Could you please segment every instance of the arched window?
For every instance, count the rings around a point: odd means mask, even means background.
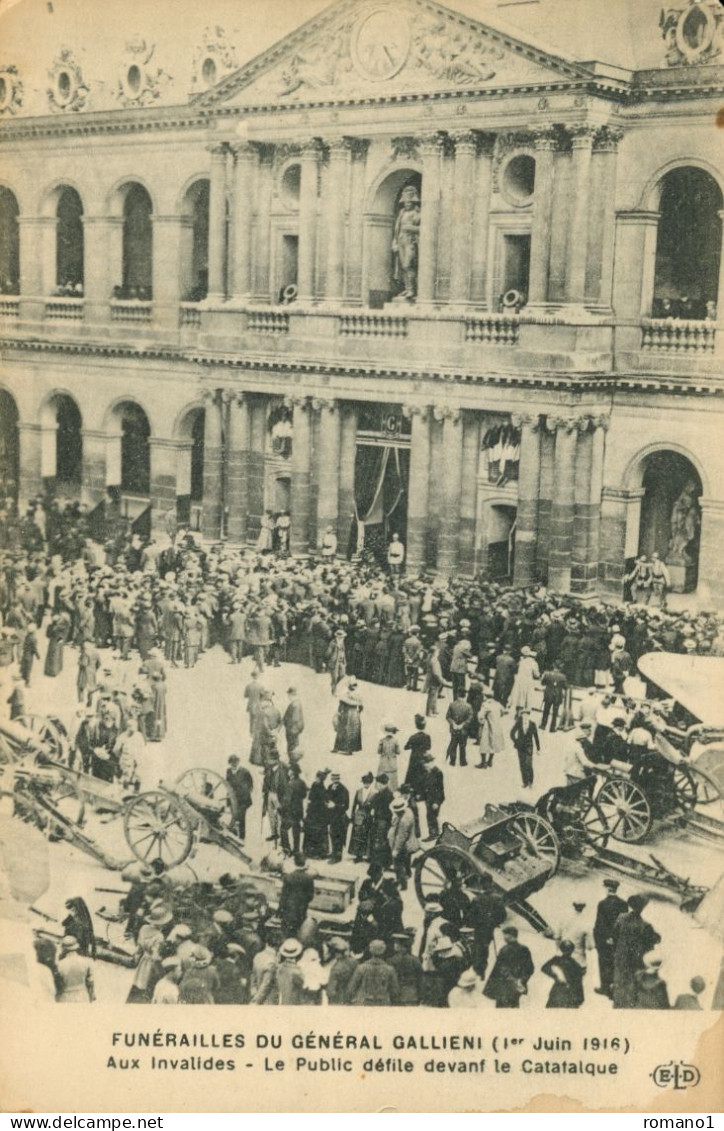
[[[79,194],[73,187],[65,186],[60,191],[57,204],[56,247],[56,286],[64,292],[81,296],[84,280],[83,207]]]
[[[142,185],[134,183],[127,187],[124,199],[123,212],[122,294],[117,297],[148,300],[152,298],[152,203],[148,192]]]
[[[654,318],[703,319],[714,315],[717,298],[720,264],[722,223],[721,219],[722,193],[714,178],[704,170],[694,167],[679,167],[664,175],[661,185],[652,313]]]
[[[184,245],[182,249],[182,293],[185,301],[197,302],[206,298],[208,291],[209,198],[209,179],[197,180],[188,190],[184,199],[183,211],[190,221],[184,232]]]
[[[150,426],[145,412],[132,401],[120,406],[121,440],[121,472],[120,485],[122,490],[133,494],[148,495],[150,487]]]
[[[9,499],[17,502],[19,473],[19,452],[18,411],[14,398],[4,390],[0,389],[0,506],[4,506]]]
[[[17,201],[13,193],[7,188],[0,186],[0,293],[10,295],[19,295],[19,230],[18,221],[19,209]]]

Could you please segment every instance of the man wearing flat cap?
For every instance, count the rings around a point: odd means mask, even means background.
[[[628,911],[628,905],[618,894],[619,882],[611,877],[602,881],[607,895],[598,903],[593,932],[593,939],[598,958],[599,974],[599,985],[596,989],[597,993],[612,997],[613,989],[615,942],[614,928],[620,916]]]
[[[485,996],[494,1000],[497,1008],[519,1008],[521,998],[527,991],[527,985],[534,971],[534,967],[530,950],[518,941],[518,928],[506,924],[502,929],[504,941],[483,992]]]
[[[350,1003],[354,1005],[371,1006],[396,1005],[400,993],[395,969],[385,961],[386,943],[380,939],[373,939],[368,946],[369,959],[361,963],[352,975],[349,985],[348,992]]]

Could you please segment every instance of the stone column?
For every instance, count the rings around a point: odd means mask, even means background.
[[[571,563],[574,509],[575,456],[578,433],[578,422],[576,418],[562,418],[548,417],[548,427],[555,428],[554,494],[552,503],[548,581],[549,588],[562,592],[569,592],[571,585]]]
[[[512,417],[512,424],[521,431],[515,542],[514,571],[513,584],[518,587],[532,586],[536,579],[536,549],[538,540],[540,475],[541,470],[540,447],[540,419],[538,415],[524,415]]]
[[[179,306],[181,299],[180,283],[181,275],[180,250],[184,241],[184,230],[192,227],[192,218],[181,215],[153,215],[152,287],[153,301],[153,317],[157,325],[175,329],[179,323]]]
[[[442,470],[443,480],[443,502],[440,525],[437,560],[437,568],[441,573],[449,575],[456,571],[458,563],[460,507],[462,483],[462,434],[461,413],[458,408],[445,406],[434,408],[435,419],[442,420],[442,450],[444,461]]]
[[[178,443],[172,439],[152,438],[149,440],[150,452],[150,477],[151,531],[153,538],[167,531],[169,512],[176,518]]]
[[[472,576],[475,571],[475,543],[481,435],[481,419],[479,414],[474,412],[463,412],[462,464],[458,550],[458,568],[463,575]]]
[[[42,444],[42,430],[40,424],[19,422],[18,427],[19,453],[19,476],[18,507],[20,511],[24,510],[29,500],[40,493],[42,486],[41,464]]]
[[[231,290],[234,299],[238,301],[248,301],[252,288],[252,217],[255,171],[258,159],[258,150],[247,141],[233,145],[234,160],[233,191],[231,206],[232,228],[232,251],[230,256]]]
[[[722,244],[720,254],[720,260],[718,290],[716,302],[717,320],[721,326],[724,321],[724,210],[720,210],[718,214],[721,223],[722,231]],[[724,336],[720,330],[715,338],[716,352],[719,353],[724,349]]]
[[[576,472],[576,491],[573,544],[572,592],[593,593],[598,589],[599,571],[601,514],[605,436],[609,421],[608,415],[583,418],[579,425],[580,431]]]
[[[347,138],[351,160],[350,179],[350,193],[346,251],[346,269],[344,281],[344,295],[346,303],[357,304],[363,301],[362,288],[363,224],[366,158],[369,145],[369,140],[357,138]]]
[[[258,146],[259,158],[256,181],[256,209],[253,238],[254,246],[254,273],[253,296],[255,302],[269,303],[271,299],[270,263],[271,249],[271,211],[274,149],[272,145]]]
[[[585,297],[586,265],[588,241],[588,223],[590,184],[590,171],[593,137],[593,130],[588,124],[571,128],[572,150],[572,163],[569,236],[567,252],[567,266],[566,299],[568,303],[582,304]]]
[[[329,141],[329,166],[324,221],[327,231],[327,261],[325,293],[328,300],[337,301],[341,300],[344,292],[345,250],[345,220],[348,202],[350,159],[350,150],[347,138],[339,138]]]
[[[421,139],[420,148],[423,167],[422,175],[421,206],[417,291],[417,297],[420,302],[433,302],[435,298],[435,288],[437,272],[437,242],[439,215],[439,204],[441,181],[441,162],[444,145],[444,135],[439,133]]]
[[[110,300],[114,286],[119,283],[122,275],[122,243],[123,217],[89,216],[83,215],[84,275],[84,321],[88,324],[108,324],[110,317]]]
[[[318,139],[313,138],[302,148],[299,211],[298,282],[298,299],[303,302],[311,301],[315,296],[315,268],[318,190],[318,167],[321,156],[321,145]]]
[[[315,454],[318,489],[317,502],[317,539],[320,544],[328,525],[332,526],[335,532],[338,530],[339,516],[341,425],[338,402],[316,397],[312,402],[313,409],[318,412],[318,442]]]
[[[250,434],[250,415],[249,398],[243,393],[233,393],[229,402],[227,443],[226,447],[227,485],[226,501],[228,510],[228,536],[231,541],[244,543],[247,538],[247,517],[249,505],[249,466]]]
[[[352,402],[341,402],[339,411],[341,428],[340,441],[338,510],[339,519],[337,531],[338,537],[338,547],[340,555],[344,556],[348,553],[352,522],[355,516],[355,479],[357,420],[357,406]]]
[[[254,395],[250,400],[250,445],[248,457],[248,507],[247,540],[255,542],[258,537],[264,512],[265,467],[265,458],[267,438],[267,397]]]
[[[291,399],[293,404],[293,418],[291,488],[291,526],[290,535],[291,549],[293,553],[306,553],[309,548],[311,457],[311,412],[308,397],[296,397]]]
[[[474,178],[474,195],[473,226],[471,238],[471,256],[470,299],[473,304],[480,306],[485,304],[486,298],[488,255],[488,240],[490,221],[490,202],[492,179],[492,159],[494,140],[494,135],[477,134],[477,156]]]
[[[641,317],[650,315],[652,307],[657,236],[660,214],[656,211],[637,210],[617,213],[615,269],[613,287],[613,305],[616,315],[616,346],[619,351],[639,351],[641,343]]]
[[[226,298],[227,216],[227,164],[228,144],[220,143],[208,147],[211,154],[209,205],[208,289],[208,300],[217,302]]]
[[[429,515],[430,434],[430,406],[404,406],[403,413],[411,419],[411,439],[408,496],[407,535],[406,557],[408,572],[418,571],[424,568],[427,563],[427,534]]]
[[[611,309],[614,259],[616,171],[618,144],[622,136],[622,131],[606,126],[597,131],[594,138],[591,171],[591,188],[595,190],[594,204],[590,211],[589,220],[588,256],[586,268],[586,298],[607,309]]]
[[[105,498],[106,486],[106,454],[109,437],[104,431],[82,428],[81,496],[81,501],[90,508],[94,507]]]
[[[557,135],[553,129],[541,129],[534,133],[536,156],[535,178],[530,257],[528,305],[547,303],[551,243],[555,153],[557,149]],[[516,527],[516,543],[518,531]]]
[[[599,551],[599,584],[603,591],[617,598],[622,596],[626,559],[637,556],[641,503],[644,493],[643,489],[628,490],[604,487],[602,491],[601,502]]]
[[[474,198],[473,185],[477,140],[473,130],[454,135],[455,152],[454,161],[454,182],[452,208],[452,233],[450,295],[450,303],[466,306],[470,300],[470,279],[471,275]]]
[[[223,448],[222,405],[221,390],[209,390],[202,392],[205,403],[203,498],[202,530],[204,537],[217,542],[221,536],[223,513],[222,480],[224,452]]]
[[[697,592],[700,597],[703,607],[720,607],[724,598],[724,572],[721,565],[724,560],[724,501],[703,497],[699,501],[701,513],[699,564]]]

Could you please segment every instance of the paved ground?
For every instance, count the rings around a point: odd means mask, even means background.
[[[153,788],[160,780],[171,784],[184,770],[202,765],[224,774],[229,754],[238,753],[245,762],[250,745],[242,692],[252,670],[250,659],[235,667],[220,647],[205,654],[195,669],[168,672],[168,735],[161,744],[149,744],[141,771],[143,788]],[[360,683],[363,711],[363,751],[351,757],[332,753],[334,704],[327,677],[295,664],[266,671],[262,683],[272,689],[283,711],[288,685],[296,685],[305,710],[303,775],[310,784],[317,769],[327,766],[339,771],[351,794],[365,771],[377,769],[376,749],[385,720],[397,724],[403,741],[413,729],[413,715],[425,705],[421,694]],[[502,753],[491,770],[444,766],[447,730],[443,715],[428,721],[434,751],[445,774],[446,802],[441,817],[458,825],[480,816],[487,802],[532,800],[560,781],[560,762],[569,734],[542,735],[542,751],[536,758],[534,791],[523,791],[512,746]],[[48,888],[35,905],[50,915],[59,915],[66,897],[82,894],[94,912],[104,904],[114,906],[115,897],[96,889],[120,886],[117,875],[65,844],[49,844],[27,827],[20,838],[12,836],[16,821],[3,837],[6,862],[18,876],[48,874]],[[704,974],[711,993],[718,968],[719,948],[710,936],[663,895],[655,896],[646,914],[662,935],[663,970],[673,996],[683,991],[693,973]],[[670,868],[698,883],[713,884],[723,869],[721,850],[677,830],[659,829],[647,845],[626,847],[628,853],[648,860],[651,851]],[[567,922],[573,899],[586,901],[591,920],[602,891],[603,874],[589,868],[567,866],[530,900],[555,928]],[[70,719],[76,706],[75,685],[76,652],[67,648],[65,669],[57,679],[47,679],[38,665],[28,695],[29,709]],[[198,877],[211,879],[238,866],[227,854],[202,844],[190,864]],[[91,815],[87,830],[117,858],[129,858],[120,821],[102,824]],[[99,964],[99,995],[106,1000],[123,1000],[130,980],[129,972]],[[260,779],[255,804],[247,816],[247,850],[256,862],[267,851],[260,819]],[[538,965],[553,954],[554,945],[521,922],[517,923]],[[597,972],[593,955],[586,982],[588,1003],[597,1012],[610,1010],[609,1002],[592,992]],[[544,1004],[549,980],[534,977],[524,1008]],[[405,896],[405,922],[415,926],[421,913],[413,889]],[[365,868],[346,861],[335,867],[338,874],[363,876]],[[625,879],[620,890],[624,897],[643,887]],[[32,894],[19,879],[17,897],[26,903]],[[137,657],[125,665],[115,661],[133,680]],[[399,779],[404,777],[407,755],[402,756]],[[475,747],[470,748],[469,763],[476,762]]]

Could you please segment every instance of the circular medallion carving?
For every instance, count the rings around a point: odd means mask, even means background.
[[[387,81],[402,69],[408,59],[411,43],[410,26],[405,15],[390,8],[379,8],[367,13],[356,26],[352,33],[351,52],[354,67],[363,78],[373,81]]]

